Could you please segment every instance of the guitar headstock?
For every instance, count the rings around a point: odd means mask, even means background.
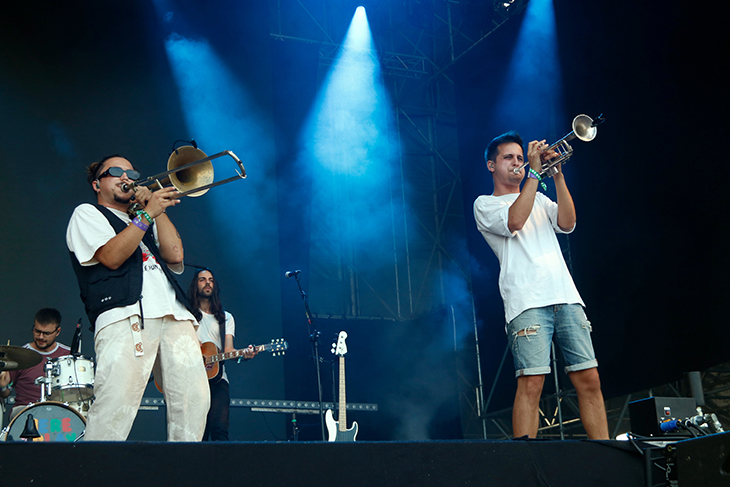
[[[288,349],[288,343],[282,338],[278,339],[272,339],[268,345],[267,343],[264,347],[265,351],[271,352],[275,356],[280,355],[284,355],[286,350]]]
[[[287,348],[289,348],[289,344],[285,342],[283,338],[276,338],[265,345],[256,345],[255,348],[260,352],[271,352],[272,355],[283,355]]]
[[[341,331],[338,336],[337,342],[333,343],[331,352],[339,356],[343,356],[347,354],[347,348],[345,342],[346,337],[347,339],[347,334],[345,331]]]

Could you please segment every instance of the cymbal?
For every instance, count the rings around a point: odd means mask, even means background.
[[[34,366],[41,362],[42,356],[35,351],[17,346],[6,345],[8,346],[0,346],[0,371],[11,370],[17,370],[26,369]]]

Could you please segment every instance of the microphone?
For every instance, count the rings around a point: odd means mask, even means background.
[[[75,332],[70,349],[73,356],[77,356],[80,355],[81,346],[82,326],[81,324],[82,318],[79,318]]]
[[[285,277],[288,278],[294,277],[301,273],[303,271],[299,270],[294,270],[296,271],[286,271],[285,273]]]

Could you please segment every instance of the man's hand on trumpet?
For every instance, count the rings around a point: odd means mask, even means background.
[[[547,146],[545,140],[539,141],[536,140],[529,142],[528,147],[527,155],[530,168],[537,172],[538,174],[541,172],[543,160],[543,151]]]
[[[527,155],[530,168],[534,170],[539,174],[542,170],[542,166],[554,158],[558,156],[557,152],[554,150],[547,150],[549,147],[544,138],[542,141],[533,141],[528,144],[528,150]],[[560,164],[557,166],[558,172],[561,172]]]

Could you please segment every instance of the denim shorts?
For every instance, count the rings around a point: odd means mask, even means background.
[[[566,373],[597,367],[597,362],[591,340],[591,326],[580,304],[561,304],[525,310],[507,325],[507,333],[517,377],[525,375],[543,375],[551,373],[551,343],[553,337],[561,350],[566,364],[565,369]]]

